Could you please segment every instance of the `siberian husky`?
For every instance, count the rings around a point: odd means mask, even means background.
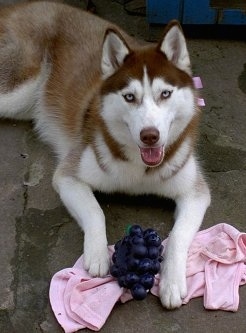
[[[200,113],[192,80],[189,56],[184,36],[178,22],[172,21],[165,29],[163,39],[156,45],[141,46],[118,27],[93,15],[66,5],[49,2],[36,2],[8,7],[0,11],[0,117],[28,120],[33,119],[40,137],[52,146],[58,158],[58,164],[53,179],[53,184],[62,201],[84,232],[84,266],[92,276],[103,276],[108,273],[109,262],[104,214],[93,194],[94,189],[105,192],[122,192],[130,194],[153,194],[170,198],[176,202],[175,223],[169,238],[161,273],[159,294],[163,306],[170,309],[181,306],[182,300],[186,295],[186,266],[187,252],[193,238],[200,226],[210,201],[209,191],[194,153],[195,142]]]

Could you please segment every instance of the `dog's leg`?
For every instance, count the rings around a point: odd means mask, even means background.
[[[202,178],[200,181],[199,190],[196,185],[187,195],[181,195],[176,201],[175,223],[172,231],[169,237],[165,254],[165,258],[162,266],[159,290],[161,301],[164,307],[171,309],[179,307],[182,305],[182,299],[187,295],[186,276],[186,266],[188,250],[194,237],[200,226],[207,208],[210,203],[210,196],[208,188]]]
[[[109,267],[109,257],[108,253],[105,223],[105,218],[103,212],[94,196],[90,187],[75,177],[66,175],[63,170],[58,169],[55,173],[53,180],[54,187],[59,194],[64,204],[70,213],[75,219],[84,232],[84,268],[93,276],[104,276],[108,273]]]

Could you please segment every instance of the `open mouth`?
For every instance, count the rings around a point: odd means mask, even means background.
[[[164,155],[164,146],[160,146],[162,147],[153,147],[143,148],[139,147],[140,149],[141,157],[144,163],[148,166],[157,166],[163,161]]]

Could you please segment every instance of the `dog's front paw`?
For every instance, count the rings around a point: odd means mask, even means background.
[[[187,289],[185,276],[184,274],[184,278],[180,275],[179,274],[173,277],[168,277],[164,274],[162,272],[159,287],[159,294],[161,302],[165,308],[169,309],[173,309],[178,308],[182,305],[182,300],[187,294]]]
[[[99,246],[99,244],[91,244],[93,243],[85,245],[84,250],[84,256],[83,260],[84,264],[84,267],[88,272],[91,276],[98,276],[103,277],[108,274],[109,270],[110,260],[107,246],[105,245]]]

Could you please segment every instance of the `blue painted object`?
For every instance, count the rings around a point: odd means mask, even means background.
[[[184,0],[183,14],[181,18],[181,22],[184,24],[215,24],[217,15],[216,10],[210,8],[209,5],[209,0],[196,0],[198,1],[190,0]]]
[[[177,0],[147,0],[147,15],[149,23],[157,24],[162,23],[166,23],[173,19],[179,19],[182,14],[182,9],[183,1]]]
[[[244,10],[236,9],[216,9],[210,7],[210,0],[146,0],[148,22],[151,24],[164,24],[168,23],[172,19],[177,19],[183,24],[219,24],[246,25],[246,13]]]
[[[218,23],[221,24],[228,24],[241,25],[246,24],[246,13],[245,11],[228,9],[229,10],[224,10],[220,13],[219,14],[218,19]]]

